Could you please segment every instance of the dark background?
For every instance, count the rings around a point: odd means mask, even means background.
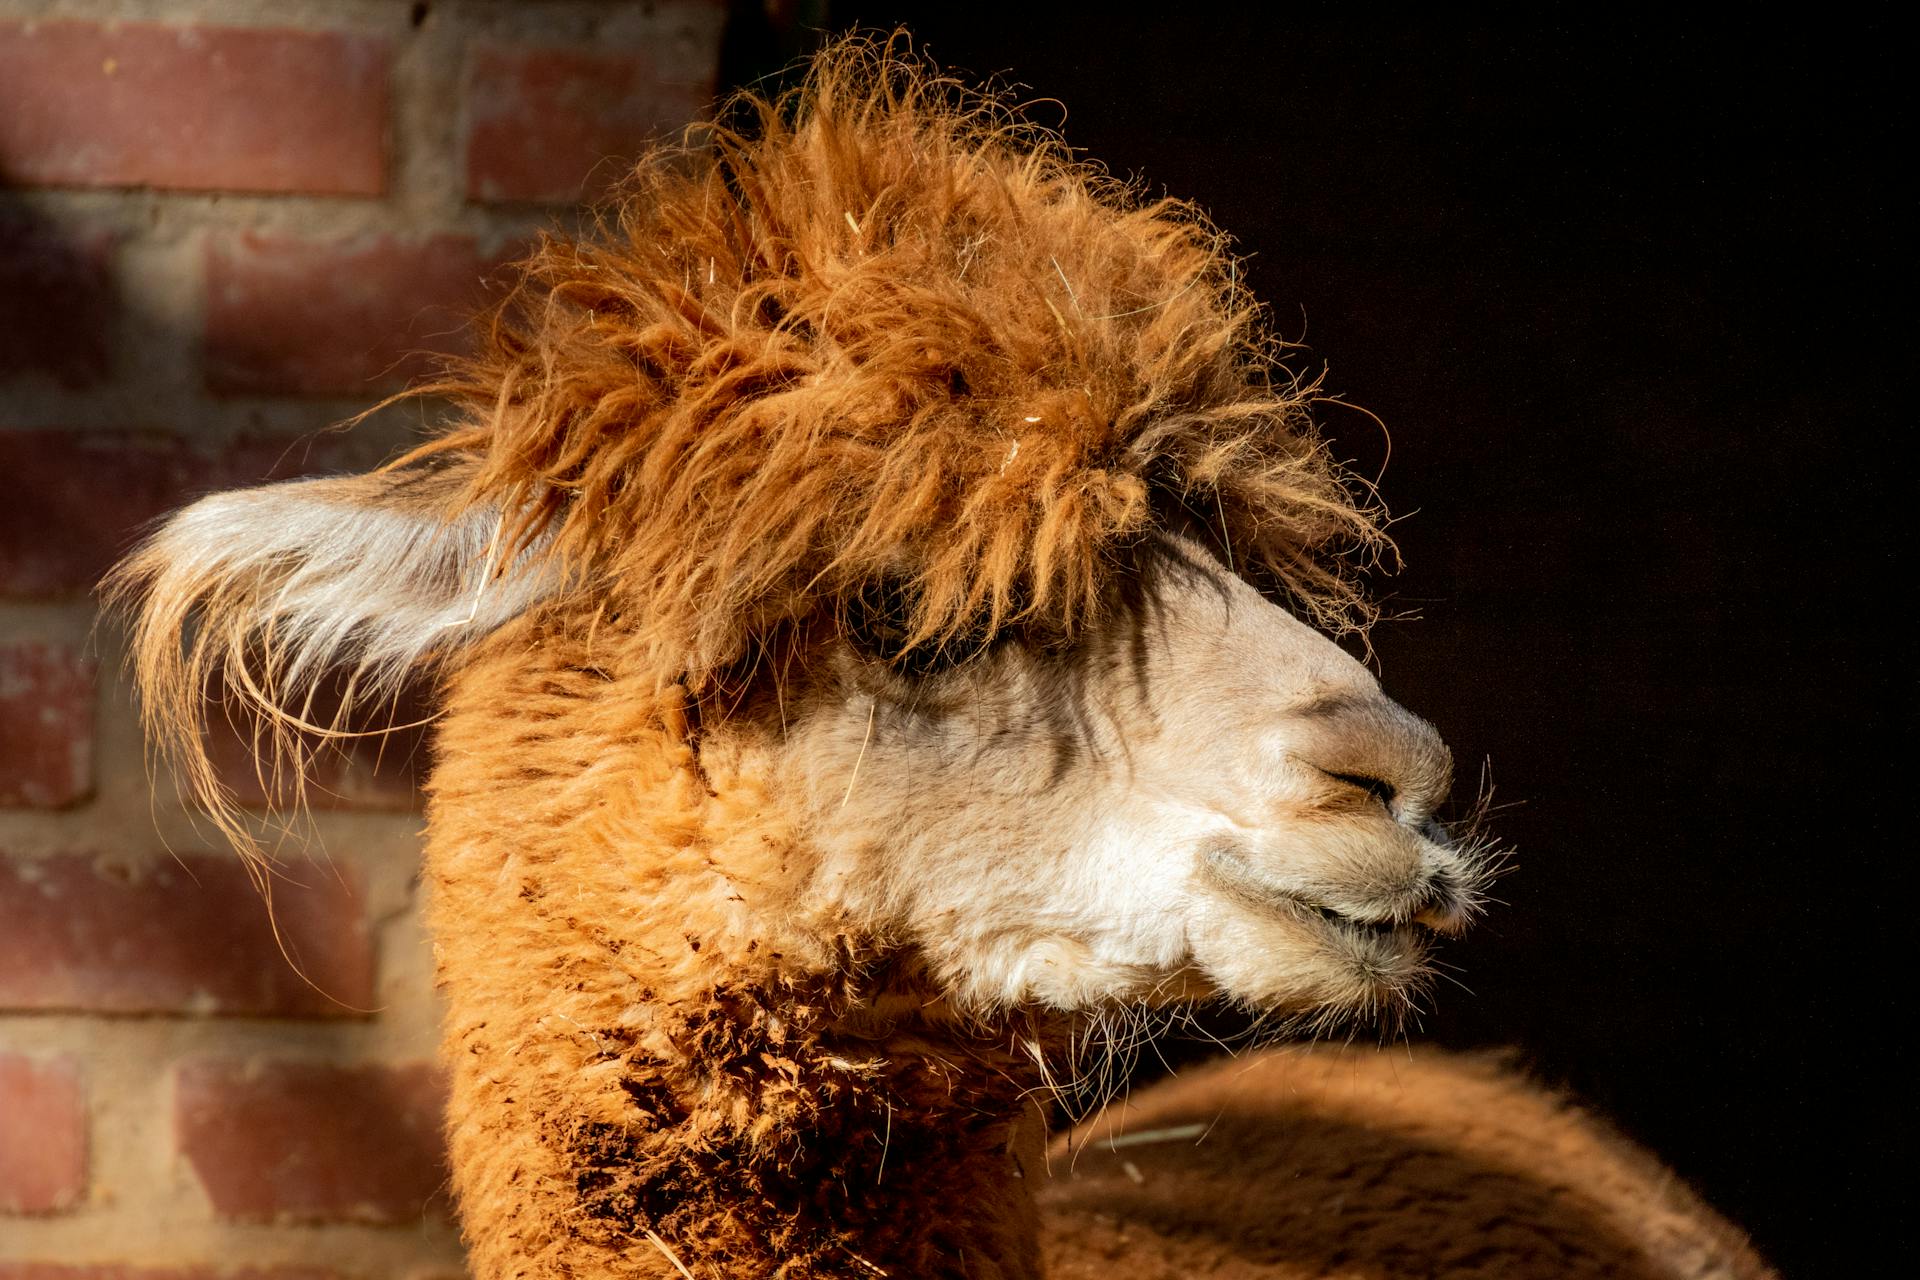
[[[1894,676],[1904,581],[1891,526],[1910,497],[1892,435],[1893,381],[1910,350],[1891,232],[1914,213],[1892,190],[1913,140],[1894,128],[1893,35],[1872,22],[1734,32],[1677,19],[1493,29],[1437,22],[1354,23],[1290,5],[1258,20],[1020,6],[833,3],[832,25],[907,26],[936,60],[1065,103],[1067,138],[1113,170],[1201,204],[1236,238],[1277,331],[1306,343],[1294,364],[1385,421],[1393,453],[1382,482],[1406,569],[1379,584],[1391,606],[1420,616],[1378,627],[1373,639],[1387,688],[1443,729],[1461,764],[1463,800],[1488,760],[1504,809],[1494,826],[1520,853],[1491,919],[1447,954],[1472,991],[1445,988],[1424,1034],[1450,1045],[1514,1045],[1542,1077],[1570,1088],[1661,1154],[1790,1273],[1831,1274],[1898,1228],[1872,1160],[1894,1154],[1908,1124],[1897,1036],[1907,998],[1895,948],[1912,840],[1894,827],[1912,792],[1893,777],[1909,682]],[[738,17],[722,78],[746,80],[777,65],[797,34]],[[1361,414],[1330,406],[1320,415],[1340,454],[1372,476],[1386,455],[1381,430]]]

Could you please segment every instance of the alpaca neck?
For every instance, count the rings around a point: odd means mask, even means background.
[[[1038,1082],[1005,1048],[916,1022],[876,1037],[871,1017],[833,1018],[833,999],[768,1001],[763,991],[717,991],[705,1008],[648,1038],[649,1054],[632,1056],[623,1089],[650,1119],[644,1129],[602,1133],[581,1181],[583,1213],[626,1241],[639,1240],[700,1274],[806,1277],[961,1277],[1024,1280],[1040,1276],[1037,1220],[1032,1191],[1044,1140],[1044,1124],[1029,1098]]]
[[[452,1162],[475,1274],[493,1280],[535,1275],[600,1280],[751,1278],[1030,1277],[1038,1274],[1035,1210],[1014,1142],[1028,1096],[1043,1084],[1032,1062],[940,1015],[937,987],[908,952],[867,932],[865,919],[810,897],[815,857],[782,762],[794,759],[779,732],[744,712],[695,731],[683,697],[649,694],[651,673],[623,674],[605,633],[595,653],[590,618],[529,618],[496,634],[450,688],[434,776],[428,862],[433,927],[446,994]]]

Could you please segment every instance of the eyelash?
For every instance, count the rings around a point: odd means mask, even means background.
[[[965,649],[956,645],[924,645],[907,654],[901,652],[908,634],[909,605],[903,590],[893,583],[871,582],[846,600],[842,616],[843,635],[865,656],[888,664],[904,676],[925,676],[939,674],[959,664]]]

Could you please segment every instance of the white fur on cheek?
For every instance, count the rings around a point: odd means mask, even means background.
[[[1193,860],[1194,832],[1219,820],[1162,806],[1139,804],[1087,813],[1084,836],[1056,855],[1035,848],[1033,880],[1049,897],[1052,908],[1032,923],[1030,937],[1007,937],[992,952],[971,955],[962,971],[970,1000],[1007,1006],[1031,1001],[1062,1008],[1084,1008],[1108,999],[1147,999],[1159,993],[1188,956],[1187,903]]]
[[[1425,971],[1415,919],[1448,921],[1430,910],[1462,876],[1447,850],[1424,840],[1354,778],[1391,778],[1380,785],[1428,804],[1444,753],[1427,727],[1390,703],[1362,665],[1235,578],[1162,582],[1149,628],[1066,658],[1014,649],[925,690],[878,682],[824,706],[787,741],[815,821],[817,903],[824,919],[849,920],[915,950],[946,995],[977,1009],[1036,1004],[1082,1010],[1113,1001],[1167,1001],[1219,993],[1290,1012],[1383,1010],[1410,992]]]

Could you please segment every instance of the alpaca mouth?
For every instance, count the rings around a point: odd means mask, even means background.
[[[1423,919],[1405,920],[1392,918],[1368,919],[1341,910],[1295,888],[1276,881],[1230,847],[1214,846],[1203,852],[1202,864],[1213,883],[1230,897],[1243,904],[1283,918],[1304,923],[1346,939],[1373,939],[1418,946],[1431,931]]]
[[[1397,923],[1391,920],[1373,921],[1363,920],[1342,913],[1332,908],[1315,904],[1305,899],[1295,897],[1290,900],[1297,906],[1313,913],[1325,924],[1348,933],[1356,933],[1363,936],[1390,937],[1403,930],[1426,932],[1422,926]]]

